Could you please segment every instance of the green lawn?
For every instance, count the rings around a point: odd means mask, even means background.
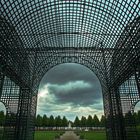
[[[60,131],[36,131],[35,134],[35,139],[33,140],[54,140],[54,139],[56,135],[59,135],[64,132]],[[87,140],[106,140],[106,136],[104,131],[101,132],[97,131],[92,131],[86,132],[82,131],[84,132],[76,132],[81,136],[85,136],[83,137]]]
[[[82,131],[84,132],[79,132],[80,136],[82,136],[82,139],[84,136],[84,139],[89,140],[106,140],[106,135],[105,131],[88,131],[86,132]]]
[[[35,139],[33,140],[54,140],[55,136],[58,135],[62,134],[64,132],[62,131],[36,131],[35,134]]]

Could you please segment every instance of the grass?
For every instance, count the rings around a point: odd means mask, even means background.
[[[81,132],[75,132],[79,134],[81,138],[83,138],[87,140],[106,140],[106,135],[104,131],[90,131],[86,132],[85,131]],[[61,134],[62,133],[64,132],[61,131],[36,131],[35,134],[35,139],[33,140],[54,140],[55,136],[57,136]]]
[[[86,132],[82,131],[84,132],[79,132],[80,136],[84,137],[84,139],[89,140],[106,140],[106,135],[105,131],[88,131]]]
[[[84,131],[80,132],[82,131],[77,131],[79,132],[75,132],[80,135],[80,137],[85,139],[88,140],[106,140],[106,135],[104,131],[86,131],[86,132]],[[65,132],[63,131],[36,131],[35,134],[35,139],[33,140],[54,140],[55,136],[59,136]],[[137,129],[140,137],[140,125],[138,127],[137,125]],[[1,136],[3,129],[0,129],[0,138],[1,140]]]
[[[63,133],[63,131],[36,131],[35,134],[35,139],[33,140],[54,140],[55,136],[57,136]]]

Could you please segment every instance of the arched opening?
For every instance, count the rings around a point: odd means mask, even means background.
[[[5,105],[1,102],[0,103],[0,139],[2,139],[3,135],[4,127],[6,114],[6,109]]]
[[[140,139],[140,101],[138,101],[135,106],[134,111],[134,116],[136,124],[137,132]]]
[[[38,95],[38,101],[36,122],[36,129],[50,130],[60,130],[65,131],[69,129],[68,127],[74,131],[78,130],[80,134],[84,133],[86,139],[87,133],[86,135],[85,131],[90,131],[92,134],[92,131],[98,131],[102,130],[103,134],[101,133],[99,134],[104,136],[104,139],[106,139],[105,134],[105,126],[104,121],[105,117],[102,115],[104,114],[103,107],[102,91],[100,82],[96,75],[88,68],[82,65],[74,63],[65,63],[57,65],[56,66],[52,68],[45,74],[40,83]],[[59,116],[63,119],[65,115],[66,120],[71,123],[71,126],[68,125],[68,123],[62,127],[61,126],[62,124],[60,125],[56,123]],[[42,125],[41,122],[41,118],[42,118],[49,122],[52,115],[55,123],[55,125],[53,124],[54,127],[51,127],[51,124],[47,124],[42,121]],[[76,118],[78,118],[80,124],[76,124]],[[38,138],[38,135],[35,135],[35,140]],[[43,126],[38,128],[37,127],[38,125]],[[95,138],[98,140],[99,136],[98,138]],[[99,124],[94,124],[97,123]]]

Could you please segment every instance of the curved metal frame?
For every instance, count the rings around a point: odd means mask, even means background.
[[[106,127],[107,136],[108,140],[137,140],[138,138],[135,127],[134,117],[125,117],[129,112],[133,112],[132,107],[133,104],[140,99],[140,39],[139,35],[140,29],[140,4],[139,0],[123,1],[125,0],[95,0],[45,0],[15,0],[1,0],[0,3],[0,100],[7,104],[10,109],[6,119],[5,129],[3,139],[10,140],[32,140],[34,136],[34,119],[36,112],[37,92],[39,83],[44,74],[52,67],[58,64],[70,62],[83,64],[88,67],[94,72],[100,80],[102,86],[103,94],[104,109],[107,122]],[[12,121],[8,119],[13,116]]]

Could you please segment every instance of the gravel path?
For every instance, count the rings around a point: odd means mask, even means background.
[[[66,131],[60,138],[60,140],[79,140],[79,136],[78,136],[72,131]]]

